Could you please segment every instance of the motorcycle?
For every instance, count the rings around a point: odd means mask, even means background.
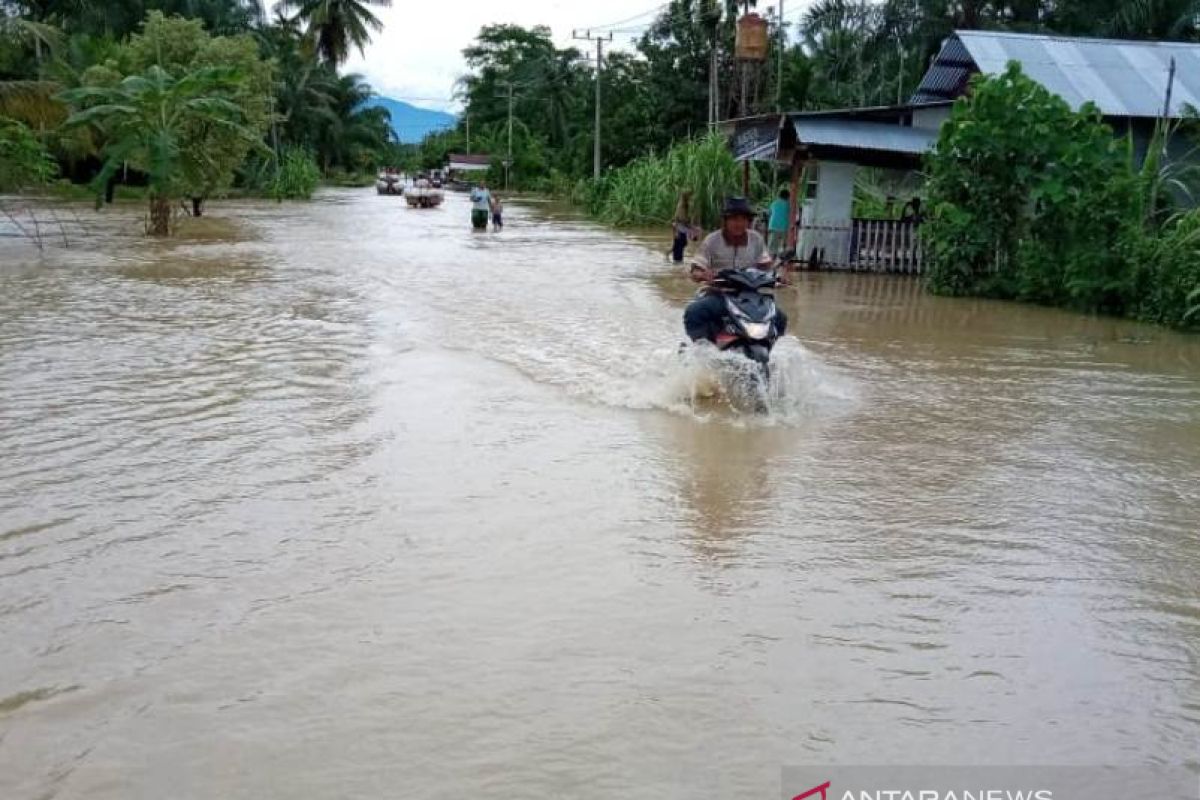
[[[741,354],[749,362],[746,369],[737,369],[732,381],[725,381],[730,399],[736,406],[753,408],[758,414],[767,411],[766,397],[770,382],[770,357],[772,349],[786,327],[786,318],[777,308],[772,290],[781,282],[775,272],[756,269],[727,269],[719,272],[704,291],[712,298],[719,298],[723,311],[719,326],[705,338],[721,352]],[[712,306],[715,313],[715,301]]]

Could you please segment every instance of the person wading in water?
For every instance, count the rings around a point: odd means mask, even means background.
[[[493,229],[497,232],[503,228],[503,204],[500,197],[496,196],[492,200],[491,208]]]
[[[691,191],[684,190],[680,195],[674,215],[672,223],[673,241],[671,254],[674,263],[682,263],[684,259],[684,252],[693,228],[691,211],[690,207]]]
[[[481,180],[470,196],[472,204],[471,217],[472,225],[475,230],[486,230],[488,224],[492,206],[492,197],[487,187],[486,182]]]
[[[784,188],[770,206],[768,229],[768,249],[772,256],[778,257],[784,250],[790,225],[790,191]]]

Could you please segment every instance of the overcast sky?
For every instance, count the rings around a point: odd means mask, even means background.
[[[393,0],[393,7],[375,10],[386,28],[375,36],[362,58],[356,52],[346,67],[364,74],[379,93],[425,107],[454,111],[459,109],[451,97],[455,80],[466,70],[460,52],[471,43],[483,25],[495,23],[513,23],[528,27],[539,24],[550,26],[560,47],[571,42],[572,29],[618,24],[622,31],[613,35],[619,44],[627,41],[650,22],[665,0],[603,0],[597,3],[586,0],[444,0],[434,3],[420,3],[409,0]],[[800,10],[801,0],[787,0],[785,7],[788,19]],[[778,0],[759,1],[760,9]]]

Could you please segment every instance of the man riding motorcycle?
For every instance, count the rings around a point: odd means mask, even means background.
[[[731,197],[726,200],[722,209],[722,228],[705,238],[693,259],[690,269],[692,280],[706,285],[712,282],[719,272],[726,269],[748,269],[771,270],[773,262],[763,237],[750,227],[754,217],[753,209],[745,198]],[[717,335],[724,328],[727,310],[721,294],[706,288],[689,304],[684,313],[684,324],[687,335],[693,342],[702,341],[716,342]],[[780,337],[787,331],[787,316],[778,309],[776,326]]]

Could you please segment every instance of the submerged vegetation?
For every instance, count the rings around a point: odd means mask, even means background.
[[[130,75],[113,87],[87,86],[65,92],[59,97],[78,110],[66,121],[67,128],[90,126],[104,139],[103,164],[93,183],[99,194],[126,164],[146,175],[150,207],[148,231],[156,235],[166,235],[170,230],[173,200],[180,197],[194,198],[194,213],[199,214],[203,199],[232,182],[233,170],[260,138],[262,130],[248,121],[247,109],[236,99],[244,84],[241,74],[231,67],[200,67],[176,76],[156,64],[141,73]]]
[[[0,117],[0,192],[15,192],[46,184],[56,172],[56,165],[48,152],[28,126],[15,120]]]
[[[469,71],[456,87],[463,109],[457,126],[410,148],[396,144],[386,111],[366,106],[373,91],[359,76],[338,71],[382,27],[374,11],[391,0],[121,0],[95,4],[68,0],[0,0],[0,192],[45,186],[56,174],[111,201],[120,183],[147,200],[149,232],[164,235],[181,208],[199,216],[208,200],[237,190],[283,199],[307,199],[322,178],[353,186],[380,164],[440,168],[449,152],[489,153],[496,185],[569,194],[610,224],[657,224],[669,220],[681,191],[691,191],[695,221],[712,225],[722,196],[743,191],[743,177],[712,122],[776,109],[809,110],[901,102],[911,95],[929,59],[952,30],[977,28],[1134,38],[1200,40],[1195,3],[1094,0],[947,3],[942,0],[820,0],[780,20],[772,3],[736,0],[675,0],[624,23],[591,31],[626,38],[631,48],[609,48],[602,75],[600,177],[592,178],[597,70],[576,47],[558,47],[549,28],[488,24],[463,54]],[[1132,316],[1175,325],[1200,325],[1200,217],[1181,198],[1179,175],[1161,161],[1161,137],[1143,154],[1111,131],[1093,108],[1076,111],[1016,71],[976,84],[974,97],[958,104],[928,168],[930,287],[948,294],[983,294]],[[751,68],[734,56],[737,16],[758,4],[767,23],[766,60]],[[894,213],[895,195],[863,179],[855,207],[877,213]],[[748,185],[753,199],[763,202],[782,179],[769,168],[754,167]]]
[[[321,174],[318,166],[310,153],[302,148],[292,147],[284,151],[280,159],[277,174],[272,184],[270,193],[275,199],[306,200],[310,198],[320,182]]]
[[[942,131],[935,153],[929,158],[927,190],[932,212],[924,233],[930,254],[928,285],[936,292],[955,295],[984,295],[1131,316],[1174,325],[1188,324],[1189,296],[1200,284],[1200,211],[1185,207],[1171,212],[1171,188],[1184,188],[1159,158],[1168,131],[1161,124],[1143,160],[1134,151],[1131,139],[1117,139],[1093,106],[1073,112],[1065,102],[1022,74],[1014,63],[1002,76],[976,78],[971,95],[958,102]]]
[[[359,75],[338,73],[351,48],[362,48],[379,26],[369,7],[387,5],[387,0],[328,0],[279,3],[270,22],[265,4],[240,0],[121,0],[104,4],[31,0],[0,0],[0,147],[22,156],[3,159],[0,191],[45,183],[55,169],[74,182],[90,182],[98,199],[111,200],[122,182],[146,191],[150,207],[148,231],[165,235],[183,200],[190,214],[201,215],[206,201],[237,189],[276,196],[309,197],[321,175],[360,174],[395,158],[397,149],[386,110],[364,107],[373,92]]]

